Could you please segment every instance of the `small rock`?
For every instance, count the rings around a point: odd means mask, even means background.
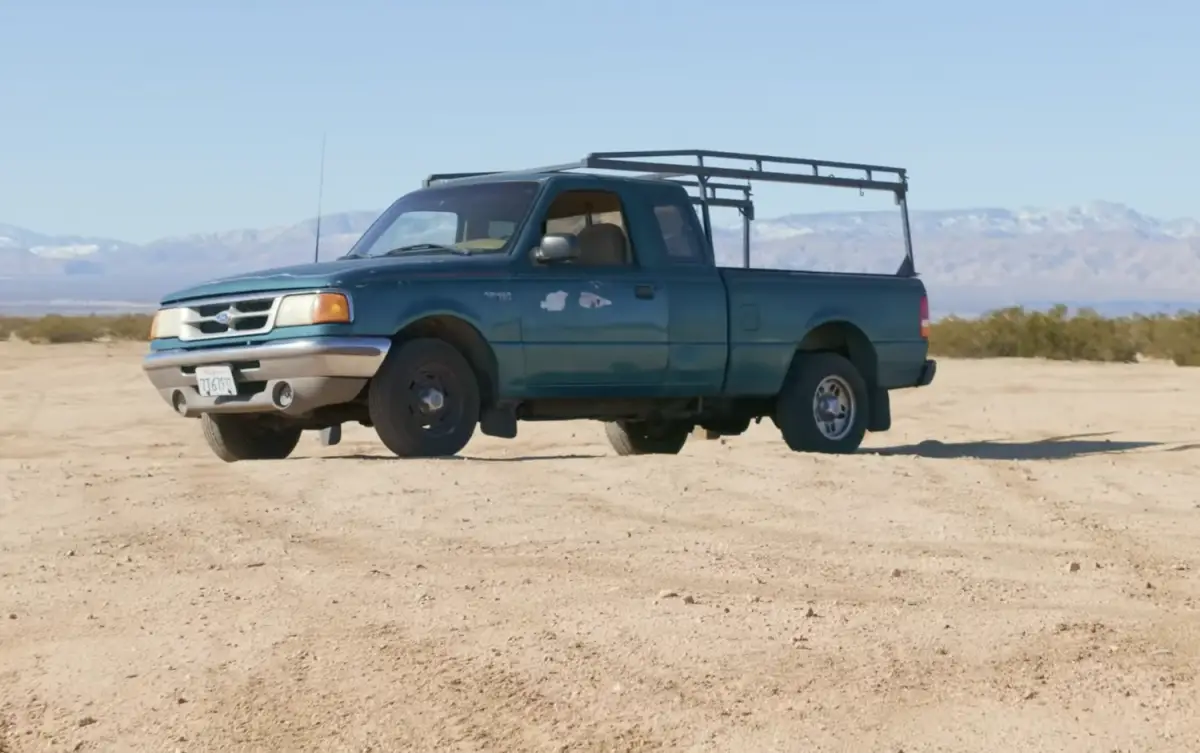
[[[98,723],[96,719],[90,716],[85,716],[78,721],[78,727],[84,727],[89,726]]]
[[[9,613],[8,615],[8,619],[12,620],[16,620],[17,618],[17,614],[15,613]]]
[[[696,602],[695,598],[691,595],[683,596],[683,603],[688,604],[695,604]]]
[[[896,578],[901,576],[902,572],[899,568],[893,568],[890,574],[892,578]]]
[[[678,598],[679,594],[672,590],[664,590],[659,592],[658,597],[660,599]]]
[[[809,605],[804,616],[807,618],[813,618],[818,616],[814,609]]]
[[[1080,563],[1072,561],[1068,565],[1068,572],[1078,572],[1081,567]]]
[[[1023,700],[1031,700],[1036,697],[1037,693],[1035,690],[1029,690],[1023,695]]]

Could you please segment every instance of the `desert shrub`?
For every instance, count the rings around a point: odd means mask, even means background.
[[[1169,359],[1182,366],[1200,366],[1200,313],[1141,315],[1113,318],[1103,317],[1088,308],[1071,313],[1062,304],[1046,311],[1028,311],[1020,306],[995,310],[977,318],[946,317],[932,324],[930,348],[934,355],[968,358],[1013,357],[1064,360],[1129,362],[1140,356]],[[38,318],[0,317],[0,342],[13,337],[36,343],[63,343],[86,342],[104,338],[139,341],[147,340],[152,316],[148,314],[69,316],[53,314]]]
[[[24,319],[15,317],[0,316],[0,342],[4,342],[10,340],[11,338],[25,321]]]
[[[40,317],[0,317],[0,341],[14,337],[32,343],[51,343],[55,344],[89,342],[105,338],[120,340],[148,340],[151,315],[141,314],[71,316],[50,314]]]
[[[102,331],[95,317],[76,317],[51,314],[39,318],[30,320],[15,333],[20,339],[36,343],[72,343],[89,342],[100,338]]]
[[[152,316],[145,314],[125,314],[111,317],[105,317],[106,321],[104,326],[106,335],[114,339],[121,340],[141,341],[149,339]]]
[[[1086,308],[1069,315],[1067,306],[1059,305],[1047,311],[1028,311],[1021,307],[1012,307],[993,311],[974,319],[948,317],[933,323],[930,339],[931,352],[945,356],[971,358],[1004,357],[1043,358],[1057,360],[1131,362],[1142,356],[1170,359],[1180,365],[1200,365],[1200,314],[1185,313],[1174,316],[1161,315],[1108,318]]]

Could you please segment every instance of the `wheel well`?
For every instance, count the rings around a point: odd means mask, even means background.
[[[448,315],[437,315],[422,318],[407,325],[393,336],[393,341],[397,343],[423,337],[440,339],[451,344],[462,353],[474,371],[479,384],[481,401],[484,406],[491,406],[497,397],[498,365],[494,353],[484,337],[474,326],[460,318]]]
[[[857,326],[845,321],[833,321],[822,324],[808,332],[798,346],[798,352],[830,351],[838,353],[849,359],[859,371],[870,387],[878,384],[878,364],[876,351],[869,339]]]

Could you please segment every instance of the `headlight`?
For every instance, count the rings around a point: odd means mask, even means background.
[[[275,319],[275,326],[280,327],[335,323],[349,323],[351,319],[349,301],[343,293],[322,292],[287,296],[281,300]]]
[[[167,308],[158,310],[155,314],[151,324],[150,339],[178,338],[181,333],[184,310],[183,308]]]

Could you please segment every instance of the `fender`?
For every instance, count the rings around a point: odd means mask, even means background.
[[[454,345],[467,359],[474,371],[479,382],[484,406],[490,406],[498,399],[501,385],[506,375],[502,374],[500,364],[493,347],[484,334],[477,319],[463,312],[464,307],[452,303],[448,306],[442,301],[440,306],[412,306],[422,313],[408,316],[396,326],[393,338],[409,334],[418,337],[437,337]]]
[[[853,316],[850,311],[832,307],[825,307],[814,313],[804,325],[805,336],[819,327],[828,324],[836,324],[849,326],[857,330],[866,336],[862,329],[853,323]]]

